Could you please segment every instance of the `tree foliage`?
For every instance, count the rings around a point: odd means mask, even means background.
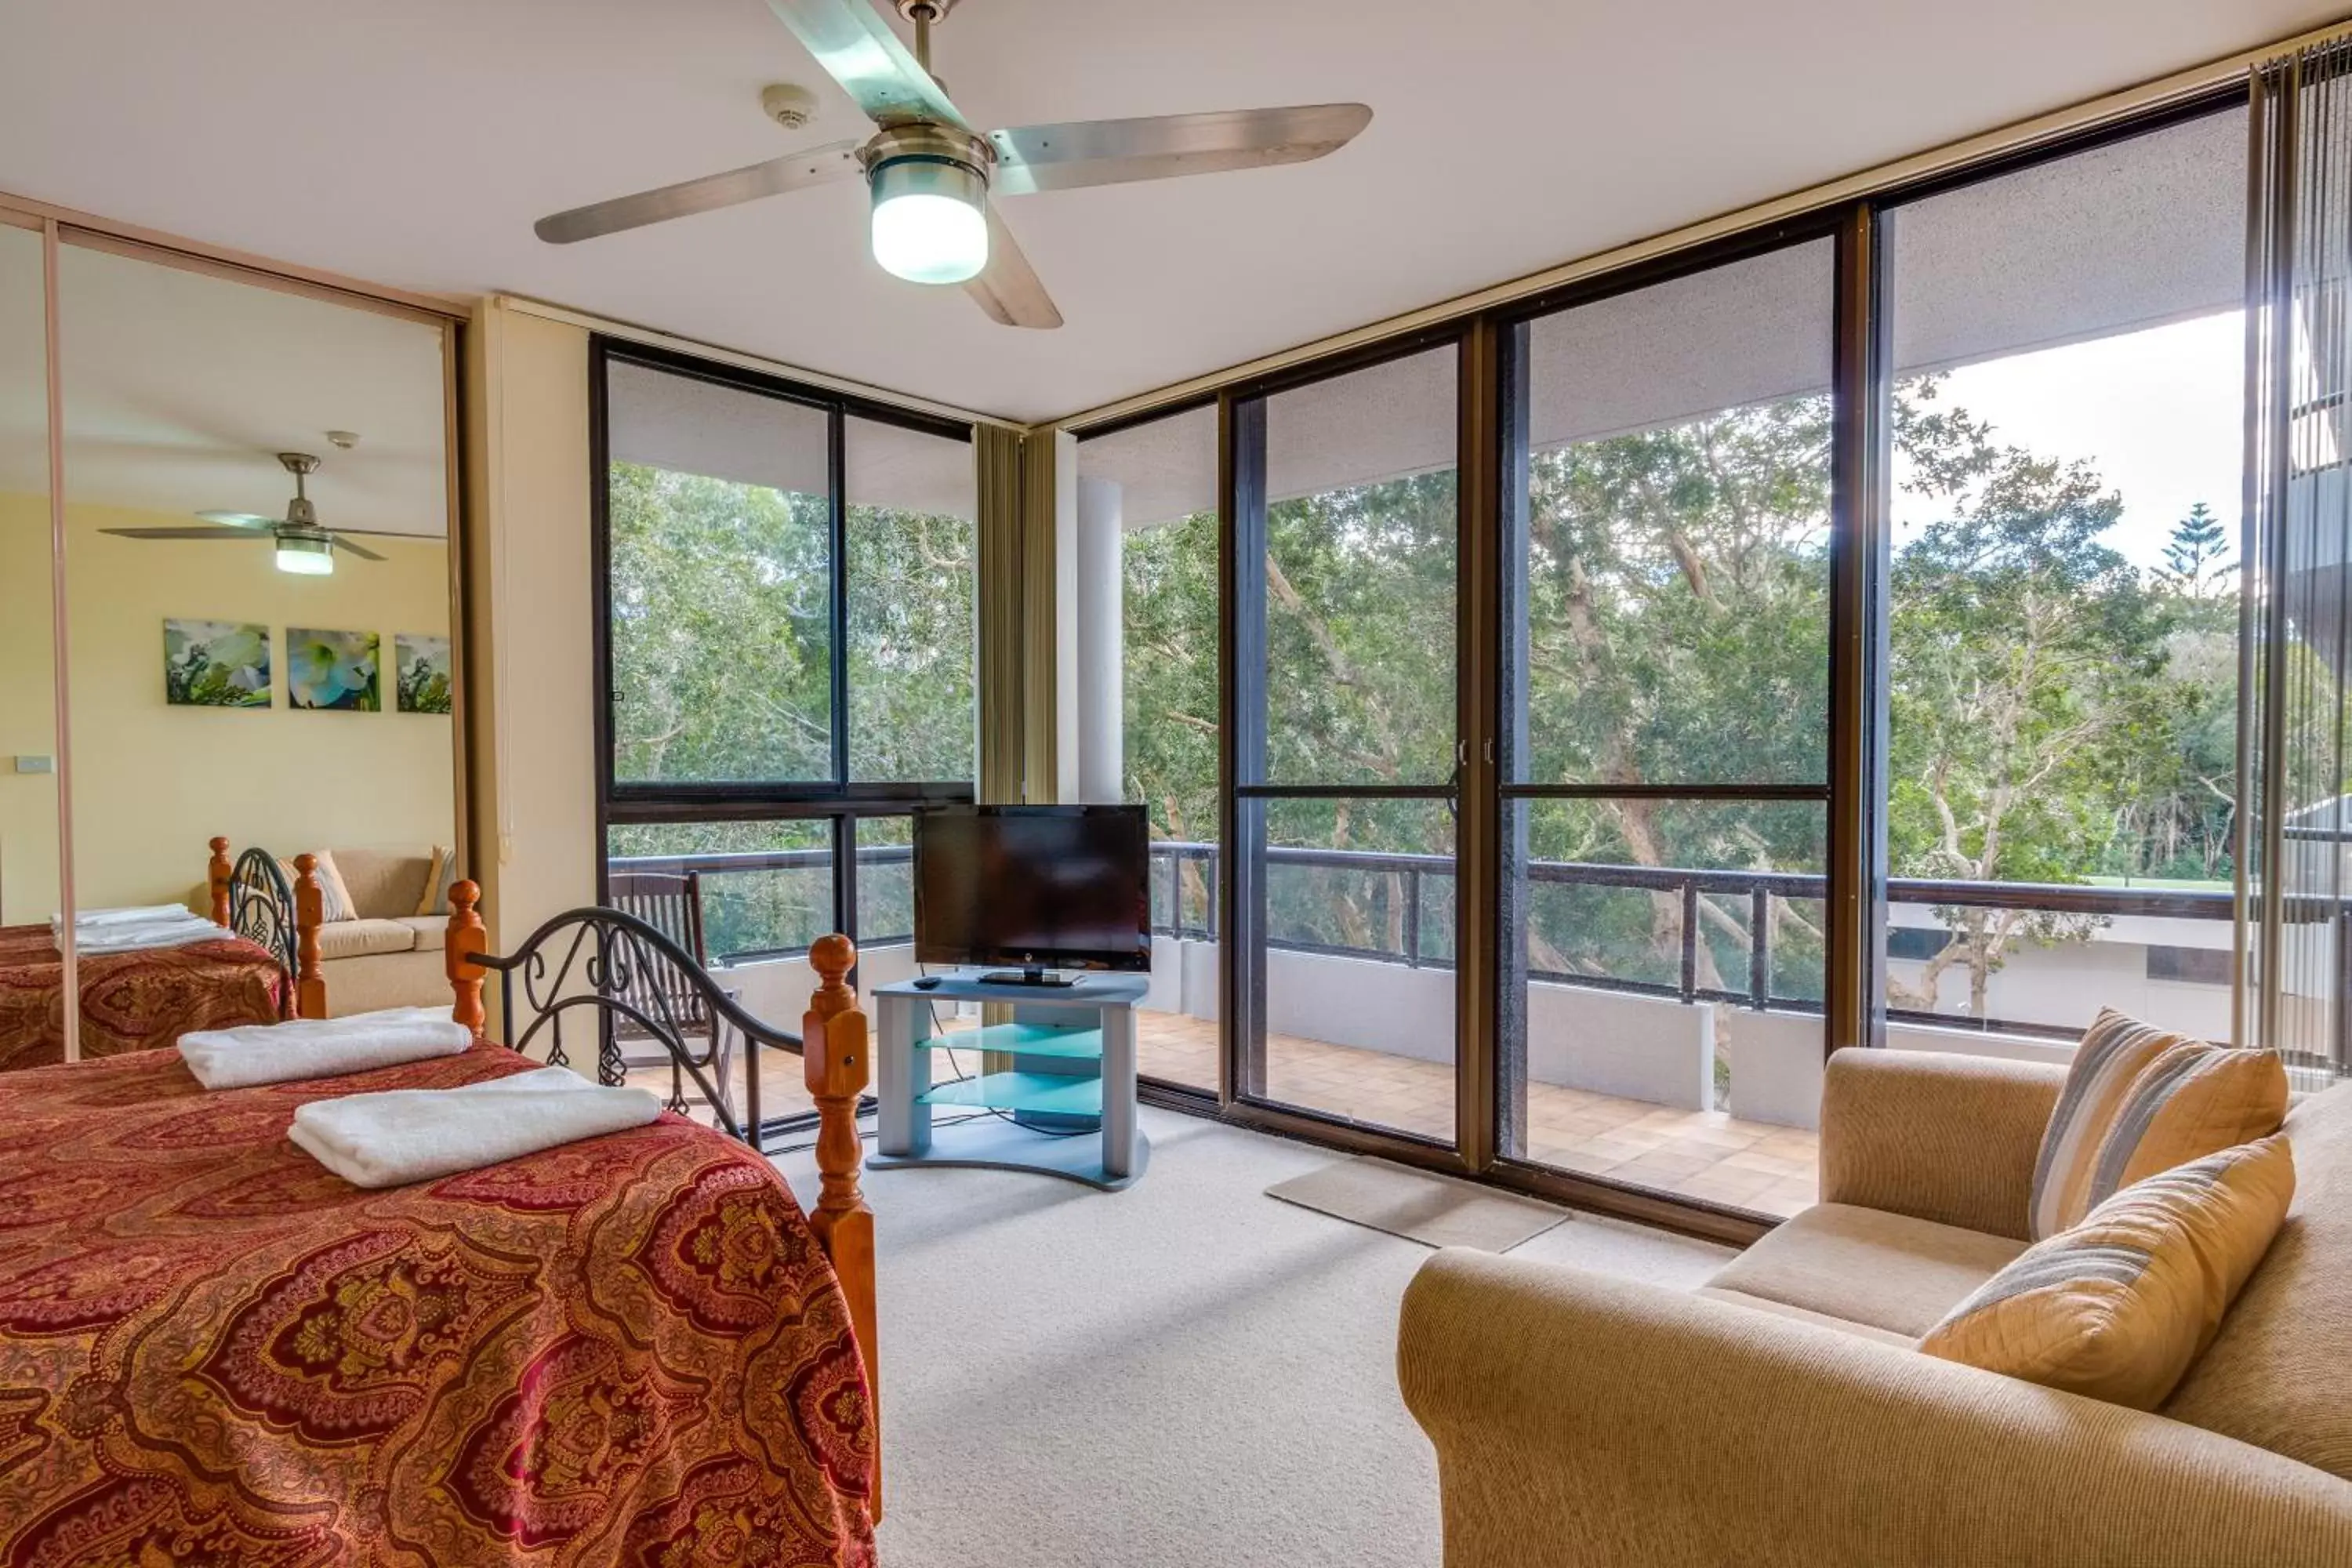
[[[2137,571],[2109,542],[2123,503],[2093,469],[2007,444],[1925,377],[1898,389],[1894,434],[1927,522],[1897,550],[1891,568],[1889,850],[1895,875],[1993,881],[2227,877],[2235,715],[2235,611],[2217,521],[2200,506],[2177,529],[2164,570]],[[1822,783],[1828,729],[1830,404],[1801,396],[1533,455],[1528,467],[1523,584],[1524,781],[1610,784]],[[1451,773],[1457,661],[1454,645],[1454,499],[1451,474],[1428,474],[1285,500],[1268,509],[1268,778],[1319,785],[1441,782]],[[1159,837],[1208,838],[1216,816],[1216,540],[1213,515],[1129,534],[1126,737],[1130,797],[1147,802]],[[1633,796],[1520,805],[1510,828],[1529,859],[1730,870],[1822,871],[1824,817],[1811,802],[1661,802]],[[1539,972],[1671,982],[1680,966],[1680,895],[1536,881],[1525,893],[1528,963]],[[1402,878],[1293,868],[1270,879],[1272,935],[1398,950]],[[1452,817],[1425,801],[1269,802],[1269,843],[1452,855]],[[2087,934],[2043,915],[1943,910],[1948,943],[1895,1002],[1982,1009],[1986,984],[2017,943]],[[1822,939],[1818,900],[1769,900],[1774,995],[1819,995]],[[1744,896],[1699,899],[1698,984],[1743,990],[1753,910]],[[1966,976],[1966,998],[1943,994],[1948,972]]]

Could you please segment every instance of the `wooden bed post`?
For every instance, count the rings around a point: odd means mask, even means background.
[[[210,857],[207,879],[210,918],[213,923],[226,928],[232,924],[231,886],[233,868],[228,851],[230,841],[226,837],[215,837],[209,840]]]
[[[882,1518],[874,1222],[859,1184],[864,1148],[856,1125],[857,1103],[870,1078],[868,1022],[845,978],[857,958],[849,938],[832,933],[815,941],[809,957],[822,982],[811,998],[803,1030],[805,1080],[821,1123],[814,1152],[821,1181],[820,1197],[810,1217],[816,1236],[826,1251],[847,1301],[855,1335],[865,1363],[877,1431],[877,1453],[869,1508],[876,1521]]]
[[[320,929],[323,921],[323,899],[316,875],[317,857],[308,851],[295,856],[296,881],[294,890],[297,930],[297,1016],[316,1020],[327,1016],[326,988],[321,963]]]
[[[485,926],[478,909],[480,889],[469,879],[454,882],[449,892],[450,914],[445,942],[445,970],[454,994],[453,1021],[464,1026],[478,1039],[483,1036],[488,1022],[483,993],[487,972],[472,959],[487,946]]]

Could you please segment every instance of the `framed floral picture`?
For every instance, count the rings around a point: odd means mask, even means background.
[[[380,710],[380,637],[375,633],[289,627],[286,631],[289,705],[297,709],[349,710],[372,712]]]
[[[268,625],[166,617],[163,623],[165,698],[167,704],[242,709],[266,709],[271,706],[271,641]]]

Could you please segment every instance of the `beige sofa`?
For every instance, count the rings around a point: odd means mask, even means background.
[[[1564,1568],[1570,1564],[2352,1564],[2352,1084],[2302,1101],[2288,1116],[2299,1181],[2291,1215],[2209,1349],[2156,1415],[2107,1405],[1918,1353],[1915,1338],[2025,1246],[2027,1200],[2040,1138],[2063,1076],[2056,1068],[1931,1053],[1842,1051],[1831,1060],[1822,1096],[1821,1204],[1767,1235],[1696,1294],[1461,1249],[1440,1252],[1421,1268],[1402,1305],[1398,1363],[1402,1394],[1438,1453],[1447,1568]]]
[[[447,915],[416,915],[434,863],[431,850],[416,853],[337,847],[332,852],[358,919],[324,923],[320,930],[321,965],[327,987],[328,1016],[339,1016],[386,1007],[446,1003],[451,996],[442,958]]]

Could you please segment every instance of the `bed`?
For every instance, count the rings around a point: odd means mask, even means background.
[[[333,1094],[474,1082],[539,1065],[485,1036],[484,981],[498,974],[513,1037],[544,1041],[606,1006],[597,973],[672,957],[614,911],[573,910],[505,958],[485,953],[472,885],[458,885],[446,949],[457,1016],[478,1032],[467,1053],[362,1075],[205,1093],[168,1050],[17,1074],[0,1131],[0,1561],[15,1565],[165,1562],[300,1568],[312,1564],[871,1564],[878,1441],[871,1380],[872,1219],[858,1193],[854,1105],[865,1077],[865,1021],[843,979],[855,951],[829,938],[804,1034],[809,1081],[819,1095],[824,1196],[807,1216],[754,1146],[669,1112],[652,1124],[437,1181],[369,1193],[326,1173],[284,1138],[296,1105]],[[741,1022],[757,1047],[800,1044],[748,1015]]]
[[[225,930],[220,941],[167,949],[79,956],[75,981],[79,1001],[79,1052],[83,1058],[110,1057],[169,1046],[185,1030],[269,1022],[291,1016],[294,993],[287,973],[269,952]],[[0,927],[0,1071],[36,1068],[65,1061],[64,962],[47,924]]]

